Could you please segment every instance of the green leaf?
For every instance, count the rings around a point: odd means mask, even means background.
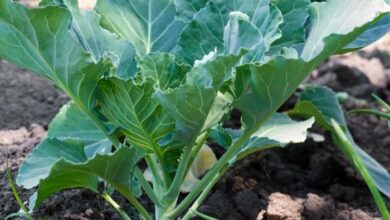
[[[169,52],[173,50],[176,46],[179,35],[185,23],[175,20],[176,10],[173,0],[134,0],[130,1],[124,0],[98,0],[95,9],[102,17],[102,26],[117,34],[122,38],[128,40],[135,48],[138,56],[142,57],[149,53],[154,51]]]
[[[312,11],[315,11],[307,41],[302,53],[298,59],[287,57],[277,56],[264,64],[252,64],[245,68],[238,69],[238,71],[246,71],[250,70],[251,78],[250,90],[247,95],[236,101],[236,107],[241,110],[243,114],[242,119],[244,128],[250,131],[256,129],[282,105],[312,70],[327,58],[347,45],[366,30],[374,23],[378,21],[385,14],[381,14],[383,9],[378,1],[364,0],[359,0],[352,8],[348,1],[342,1],[342,4],[338,4],[339,1],[331,0],[326,2],[312,4]],[[354,22],[343,23],[344,25],[329,26],[334,22],[338,21],[329,16],[339,17],[343,21],[348,20],[353,20]],[[356,12],[355,5],[359,5],[365,8],[365,17]],[[327,30],[320,32],[318,30]],[[368,7],[364,6],[367,3]]]
[[[336,96],[333,91],[326,87],[312,87],[310,86],[305,88],[305,91],[300,95],[300,99],[295,108],[289,112],[293,114],[305,114],[310,112],[312,114],[318,111],[316,115],[315,115],[317,122],[320,122],[322,126],[326,127],[326,129],[331,129],[332,125],[331,121],[334,120],[342,127],[346,127],[347,125],[343,112]]]
[[[120,128],[126,135],[129,142],[136,146],[161,155],[168,164],[177,164],[177,158],[180,154],[182,144],[172,142],[172,134],[175,129],[175,121],[159,104],[153,97],[155,90],[163,91],[170,90],[179,86],[184,82],[186,72],[190,70],[189,66],[180,63],[171,55],[163,53],[150,53],[143,59],[139,61],[139,67],[141,71],[139,75],[143,82],[134,82],[139,79],[125,81],[113,78],[105,80],[100,83],[98,100],[101,107],[101,112],[113,123]]]
[[[87,161],[70,161],[62,159],[56,162],[51,169],[50,174],[44,179],[40,181],[35,206],[36,207],[42,203],[47,198],[51,195],[61,190],[73,188],[87,188],[99,194],[98,183],[100,178],[101,179],[108,183],[122,194],[126,196],[131,194],[131,186],[132,170],[138,161],[138,157],[133,149],[122,147],[114,153],[109,155],[97,155],[93,158]]]
[[[48,7],[30,10],[19,4],[13,3],[9,0],[1,0],[0,3],[0,39],[0,58],[4,58],[20,66],[44,76],[49,79],[66,92],[70,96],[79,103],[83,103],[85,108],[89,107],[93,105],[93,98],[92,94],[96,86],[96,83],[106,69],[101,63],[97,64],[91,63],[89,57],[83,50],[79,44],[73,40],[68,30],[71,18],[69,12],[64,8],[52,6]]]
[[[200,59],[216,49],[218,53],[224,54],[224,53],[229,51],[229,46],[225,44],[224,39],[230,38],[224,34],[224,28],[229,22],[229,13],[238,11],[248,16],[250,22],[254,26],[258,28],[258,32],[262,34],[263,38],[263,42],[258,43],[266,45],[266,49],[275,40],[280,37],[280,33],[278,27],[282,22],[282,16],[279,10],[274,6],[269,4],[269,0],[228,1],[222,0],[212,0],[207,3],[206,7],[202,8],[199,12],[195,14],[194,18],[184,29],[179,40],[179,45],[178,54],[186,60],[187,62],[192,63],[196,60]],[[244,48],[249,45],[235,45],[235,50],[236,52],[240,46]],[[251,42],[258,39],[258,33],[251,40]],[[251,26],[250,28],[251,33],[257,32]],[[247,21],[246,28],[251,25]],[[241,33],[245,36],[250,36],[249,34]],[[231,31],[230,31],[231,34],[237,34]],[[230,30],[228,25],[227,30]]]
[[[237,155],[231,163],[233,163],[237,160],[257,151],[263,150],[275,147],[283,147],[291,143],[301,143],[305,141],[307,136],[307,130],[313,126],[315,119],[311,118],[305,121],[297,122],[291,119],[287,116],[283,114],[276,113],[265,122],[250,138],[240,149]]]
[[[177,87],[182,84],[185,78],[185,74],[190,71],[191,67],[185,64],[178,62],[175,57],[169,54],[165,53],[151,53],[143,59],[139,61],[138,65],[141,70],[141,74],[143,77],[147,77],[153,80],[155,88],[164,91],[168,90],[168,89]]]
[[[152,97],[154,90],[154,82],[150,80],[147,80],[141,84],[137,84],[130,80],[125,81],[115,78],[111,78],[106,80],[102,80],[99,84],[98,97],[98,101],[102,114],[108,118],[113,124],[120,127],[130,142],[136,146],[156,153],[160,152],[157,142],[173,131],[175,127],[175,122]]]
[[[387,34],[390,30],[390,15],[385,15],[381,20],[374,24],[363,34],[356,39],[351,43],[344,48],[342,49],[347,51],[356,50],[365,47],[376,41]]]
[[[112,144],[107,138],[103,132],[99,130],[93,122],[80,110],[78,106],[71,102],[64,106],[63,106],[51,123],[48,130],[48,137],[63,140],[71,139],[75,140],[79,140],[83,142],[85,146],[84,151],[89,159],[97,153],[104,154],[111,152]]]
[[[254,60],[260,60],[263,56],[266,49],[265,41],[264,41],[262,33],[259,30],[249,19],[248,15],[238,11],[229,13],[229,19],[227,24],[224,30],[224,38],[225,52],[228,54],[238,54],[242,48],[244,48],[252,52],[248,54],[246,56],[245,62],[250,62]]]
[[[81,141],[65,140],[61,141],[56,139],[46,139],[36,147],[27,157],[23,162],[22,166],[20,167],[16,181],[18,185],[28,189],[32,188],[38,185],[39,181],[47,177],[51,171],[53,165],[62,159],[72,162],[76,163],[80,163],[85,162],[87,158],[84,153],[84,147]]]
[[[72,15],[72,30],[84,48],[91,56],[92,60],[96,63],[105,58],[110,58],[115,68],[115,72],[118,77],[126,79],[135,75],[136,69],[136,64],[134,60],[135,50],[131,44],[127,41],[118,39],[116,35],[102,28],[100,24],[101,17],[94,11],[80,11],[77,0],[63,0]]]
[[[209,137],[210,138],[223,147],[227,149],[229,147],[230,147],[233,142],[233,139],[227,130],[225,129],[220,125],[215,125],[211,130]]]
[[[339,104],[335,93],[326,87],[309,87],[300,95],[300,100],[297,104],[294,109],[289,112],[290,115],[297,115],[305,117],[310,117],[314,116],[316,118],[316,122],[326,130],[330,132],[334,135],[336,135],[334,128],[332,124],[332,119],[341,127],[343,128],[356,151],[371,175],[380,191],[390,197],[390,175],[388,171],[373,158],[365,152],[354,142],[353,137],[350,133],[346,124],[342,110]],[[350,155],[347,154],[346,157],[352,160]]]
[[[208,1],[209,0],[174,0],[177,12],[177,18],[187,23],[191,21],[196,13],[202,8],[205,7],[205,6]]]
[[[197,135],[203,131],[206,130],[214,125],[215,121],[219,121],[223,115],[219,114],[215,115],[215,111],[210,111],[215,107],[226,105],[223,98],[217,98],[218,92],[226,80],[231,77],[234,66],[238,63],[242,56],[243,55],[217,56],[215,54],[211,54],[202,60],[197,62],[192,70],[187,74],[186,83],[177,88],[165,93],[161,91],[157,91],[155,95],[159,102],[176,121],[176,126],[178,138],[186,143],[190,143],[196,139]],[[211,112],[211,117],[209,117],[209,112]],[[216,119],[215,117],[220,117]]]
[[[389,7],[381,0],[351,0],[347,1],[331,0],[324,2],[311,3],[311,14],[312,12],[310,33],[307,39],[301,55],[304,60],[311,60],[318,56],[324,49],[328,49],[323,39],[333,34],[343,34],[353,32],[356,27],[360,27],[375,20],[380,20],[379,16],[381,12],[389,12]],[[360,34],[350,40],[348,44],[352,42]],[[347,45],[342,45],[341,49]]]
[[[236,71],[234,77],[234,78],[227,82],[225,84],[221,91],[226,95],[226,93],[230,94],[234,99],[235,101],[239,100],[246,94],[251,82],[251,72],[250,65],[244,65],[236,67]]]
[[[307,21],[309,17],[309,12],[308,10],[310,6],[310,0],[274,0],[273,3],[279,8],[282,13],[283,17],[283,23],[279,26],[282,33],[282,37],[274,42],[272,46],[275,47],[281,47],[286,46],[291,47],[300,44],[304,43],[305,39],[305,34],[306,34],[304,26]]]

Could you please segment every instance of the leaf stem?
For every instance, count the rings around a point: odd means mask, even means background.
[[[120,206],[112,199],[112,197],[106,193],[102,194],[101,193],[102,198],[104,198],[118,213],[124,220],[131,220],[131,219],[124,210],[122,210]]]
[[[33,219],[29,212],[29,211],[25,205],[24,204],[17,191],[16,187],[12,178],[11,172],[10,170],[8,158],[6,160],[6,171],[8,178],[9,183],[14,196],[18,204],[23,211],[27,218],[31,220]]]
[[[153,190],[149,183],[145,178],[142,171],[141,171],[139,167],[136,167],[134,171],[134,174],[137,179],[148,196],[153,202],[155,205],[161,207],[162,205],[159,199],[156,194]]]
[[[195,215],[201,218],[201,219],[208,220],[218,220],[218,219],[207,215],[202,213],[198,211],[193,211],[194,215]]]
[[[195,146],[192,150],[191,155],[191,157],[187,164],[186,174],[186,176],[194,161],[197,156],[203,145],[206,141],[208,137],[210,132],[209,131],[204,133],[200,136],[199,135],[198,141],[197,141]]]
[[[149,155],[145,157],[146,162],[148,166],[151,170],[153,177],[153,183],[154,191],[158,193],[161,191],[161,186],[165,185],[164,184],[163,181],[161,177],[161,173],[159,170],[158,165],[155,159],[150,155]]]
[[[145,220],[153,220],[149,213],[145,208],[131,193],[124,191],[119,188],[117,190],[128,200]]]
[[[375,183],[372,178],[369,172],[355,150],[355,149],[342,129],[332,118],[332,123],[335,135],[336,141],[341,148],[351,161],[358,170],[366,183],[374,199],[383,218],[384,219],[390,219],[390,214],[382,197],[377,188]]]
[[[369,114],[384,118],[388,120],[390,120],[390,114],[389,114],[375,110],[367,109],[362,109],[358,110],[353,110],[348,113],[351,114]]]
[[[384,108],[385,108],[388,113],[390,113],[390,107],[386,102],[376,95],[374,94],[372,94],[372,95],[377,102]]]

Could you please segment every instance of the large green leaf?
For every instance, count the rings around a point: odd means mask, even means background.
[[[300,143],[305,141],[307,136],[307,130],[312,127],[314,122],[314,118],[309,119],[301,122],[297,122],[291,119],[287,116],[283,114],[276,113],[265,122],[249,139],[240,149],[236,157],[232,162],[233,164],[236,159],[242,158],[254,152],[275,147],[283,147],[291,143]]]
[[[9,60],[18,65],[31,70],[44,76],[49,79],[62,89],[79,104],[82,103],[85,109],[93,104],[93,98],[92,93],[96,87],[96,83],[106,69],[101,63],[95,64],[91,62],[89,56],[85,54],[81,46],[73,40],[68,30],[70,23],[71,17],[68,11],[64,8],[53,6],[30,10],[19,4],[13,3],[9,0],[0,0],[0,57]]]
[[[197,62],[194,67],[187,75],[185,84],[182,85],[168,92],[157,91],[155,95],[161,104],[176,121],[176,127],[178,135],[178,138],[186,143],[190,143],[195,140],[197,136],[202,130],[206,130],[214,125],[215,121],[219,121],[223,115],[219,114],[215,115],[215,111],[211,111],[214,107],[223,106],[223,98],[218,98],[218,92],[226,79],[230,78],[234,67],[239,61],[243,55],[217,56],[212,53],[202,60]],[[210,112],[212,118],[208,117]],[[218,116],[217,120],[214,119]]]
[[[269,0],[228,1],[222,0],[212,0],[207,3],[206,7],[202,8],[199,12],[195,14],[194,18],[184,29],[179,40],[179,45],[178,54],[188,62],[193,63],[194,61],[203,57],[216,49],[218,53],[224,54],[227,48],[224,42],[224,28],[228,22],[230,13],[238,11],[248,16],[251,23],[258,28],[263,37],[263,44],[267,47],[281,35],[278,27],[282,22],[282,16],[280,11],[274,6],[269,4]],[[225,39],[227,38],[225,34]],[[235,46],[239,47],[240,45]]]
[[[250,92],[245,96],[238,100],[236,105],[243,113],[243,119],[244,127],[252,132],[256,129],[281,106],[313,69],[331,55],[340,50],[351,42],[366,30],[374,23],[381,19],[383,10],[382,5],[383,1],[360,0],[351,8],[350,1],[337,1],[331,0],[327,2],[317,3],[312,4],[312,10],[315,11],[306,44],[299,59],[278,56],[264,64],[252,64],[245,68],[239,68],[238,71],[246,71],[250,70],[251,76]],[[365,17],[356,12],[356,4],[362,7],[366,4],[369,6],[364,9]],[[338,20],[334,20],[332,16],[338,17],[342,20],[353,20],[353,22],[344,22],[343,25],[336,25]],[[333,14],[335,10],[339,14]]]
[[[42,143],[37,146],[27,157],[20,168],[15,182],[19,185],[29,189],[37,186],[40,180],[46,178],[49,174],[53,166],[57,162],[62,159],[72,162],[76,163],[80,163],[85,162],[87,158],[84,153],[84,147],[81,141],[66,140],[62,141],[55,139],[45,139]]]
[[[300,95],[300,100],[295,107],[289,114],[302,116],[306,117],[310,117],[314,116],[316,118],[316,122],[326,130],[332,132],[334,136],[336,133],[332,124],[332,119],[341,127],[343,128],[356,151],[361,158],[364,164],[377,185],[378,189],[388,196],[390,197],[390,173],[373,158],[365,152],[354,142],[353,138],[348,129],[343,112],[337,100],[335,93],[326,87],[309,87]],[[346,154],[347,158],[351,159],[350,155]]]
[[[110,58],[115,68],[115,72],[117,76],[126,79],[135,74],[136,70],[136,64],[134,60],[135,52],[134,48],[128,41],[119,39],[116,35],[104,29],[100,25],[100,16],[94,11],[80,11],[77,0],[64,0],[64,3],[72,15],[72,24],[71,29],[75,34],[77,38],[82,44],[84,49],[88,52],[95,63],[98,63],[102,58]]]
[[[112,143],[110,142],[102,131],[98,129],[94,123],[80,110],[78,106],[71,102],[64,106],[63,106],[51,123],[48,130],[48,137],[63,140],[69,139],[78,140],[82,141],[85,145],[84,150],[88,158],[92,157],[95,153],[104,154],[111,152]]]
[[[208,1],[209,0],[174,0],[177,12],[177,18],[182,20],[187,23],[191,21],[192,20],[194,15],[202,8],[205,7],[205,6]]]
[[[312,12],[310,33],[307,39],[301,55],[304,60],[311,60],[318,56],[324,49],[328,49],[323,40],[324,38],[333,34],[343,34],[351,32],[357,27],[362,26],[375,19],[379,20],[378,16],[379,16],[381,12],[388,12],[389,8],[383,0],[342,0],[344,1],[336,0],[329,0],[325,2],[316,2],[311,5],[311,14]],[[361,33],[354,38],[350,40],[349,44]],[[341,45],[341,49],[348,45]]]
[[[37,193],[37,197],[35,207],[39,205],[47,198],[51,195],[61,190],[75,188],[87,188],[99,194],[98,181],[101,179],[108,183],[126,197],[132,197],[131,186],[132,171],[139,158],[133,149],[123,147],[112,154],[108,155],[97,155],[93,158],[87,161],[71,161],[62,159],[56,162],[51,169],[50,174],[44,179],[40,181]]]
[[[102,17],[102,25],[109,30],[118,34],[121,38],[126,39],[135,47],[138,55],[142,57],[149,53],[154,51],[169,52],[173,50],[176,46],[179,35],[182,30],[184,23],[175,19],[176,9],[173,0],[134,0],[130,1],[124,0],[98,0],[95,9]]]
[[[175,127],[175,122],[152,97],[154,90],[154,82],[150,80],[147,80],[141,84],[137,84],[131,81],[132,80],[125,81],[115,78],[110,78],[99,83],[98,98],[99,105],[101,109],[102,114],[108,118],[113,123],[121,128],[130,142],[136,146],[156,153],[160,152],[157,142],[173,131]]]

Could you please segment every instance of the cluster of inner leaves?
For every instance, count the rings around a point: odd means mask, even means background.
[[[140,195],[132,172],[142,158],[153,158],[166,173],[168,186],[181,183],[185,177],[175,175],[181,162],[190,158],[183,158],[184,152],[193,149],[199,136],[208,135],[227,149],[230,164],[250,153],[273,146],[283,146],[291,142],[303,142],[306,136],[306,130],[312,126],[313,119],[301,122],[292,121],[287,115],[275,113],[314,68],[333,54],[355,50],[365,46],[381,37],[389,28],[388,5],[382,0],[330,0],[322,2],[312,2],[305,0],[98,0],[94,11],[80,11],[76,0],[44,0],[39,8],[30,10],[10,0],[0,0],[0,57],[33,71],[47,78],[71,97],[72,101],[62,108],[49,127],[48,136],[27,158],[20,169],[16,183],[29,189],[39,185],[32,207],[36,207],[52,194],[61,190],[76,187],[84,187],[98,192],[98,181],[103,180],[125,195]],[[292,114],[308,117],[315,116],[317,122],[330,130],[330,118],[334,118],[346,129],[346,125],[333,94],[324,88],[308,90]],[[361,151],[380,189],[389,196],[389,174],[371,158]],[[234,107],[242,113],[242,126],[240,130],[222,129],[222,124]]]

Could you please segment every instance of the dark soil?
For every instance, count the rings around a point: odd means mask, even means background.
[[[5,61],[0,61],[0,129],[17,129],[22,126],[29,127],[33,122],[42,125],[47,125],[57,112],[60,107],[68,101],[68,100],[64,94],[55,89],[47,80],[32,74],[22,69],[10,65]]]
[[[326,141],[318,143],[310,139],[305,143],[292,146],[285,149],[277,149],[253,155],[241,161],[228,172],[215,187],[199,210],[216,218],[237,220],[246,219],[290,220],[305,219],[311,220],[330,219],[350,220],[381,219],[368,190],[359,175],[351,168],[335,145],[331,142],[328,134],[323,134],[317,127],[312,131],[325,136]],[[9,157],[13,177],[24,158],[45,135],[45,128],[60,106],[67,101],[66,97],[43,79],[39,78],[0,60],[0,141],[0,219],[19,209],[13,198],[5,172],[5,158]],[[383,50],[375,49],[348,57],[332,58],[315,72],[309,81],[313,83],[327,85],[337,91],[347,91],[350,95],[343,105],[346,110],[364,107],[377,107],[369,95],[374,92],[390,102],[389,80],[386,72],[390,65],[379,61],[390,54]],[[34,213],[36,219],[119,219],[118,215],[100,198],[95,194],[84,190],[67,190],[52,197]],[[385,122],[374,116],[348,116],[349,126],[358,144],[390,170],[390,133]],[[115,198],[129,214],[134,212],[121,196],[115,194]],[[33,190],[18,189],[23,200],[27,201]],[[238,124],[233,120],[231,124]],[[221,151],[216,147],[216,152]]]

